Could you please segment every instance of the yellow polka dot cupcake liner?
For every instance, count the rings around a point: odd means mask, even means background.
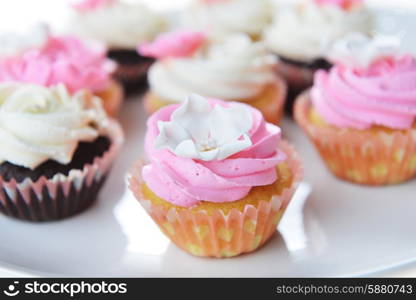
[[[328,124],[313,113],[308,91],[298,97],[295,106],[295,119],[304,130],[315,145],[320,155],[331,172],[340,178],[355,183],[378,186],[400,183],[415,177],[416,173],[416,126],[407,130],[395,130],[382,127],[374,127],[366,130],[346,129],[337,128]]]
[[[249,99],[237,99],[234,101],[242,102],[252,106],[260,111],[267,122],[278,125],[283,115],[284,108],[287,95],[287,85],[285,80],[279,76],[276,76],[276,80],[271,84],[265,87],[261,94]],[[156,95],[150,90],[144,97],[144,106],[145,110],[149,115],[157,111],[161,108],[168,105],[175,104],[174,102],[162,99]]]
[[[188,208],[180,207],[158,201],[145,196],[144,190],[146,187],[140,176],[143,164],[139,161],[133,169],[129,177],[130,188],[141,204],[166,236],[170,238],[172,242],[185,251],[195,256],[223,258],[236,256],[245,253],[251,252],[261,247],[272,237],[297,187],[303,176],[303,169],[298,155],[289,144],[282,142],[279,146],[289,156],[285,163],[290,173],[291,181],[288,186],[282,189],[280,193],[275,194],[268,198],[258,199],[239,207],[235,202],[221,203],[222,208],[211,209],[206,206]]]

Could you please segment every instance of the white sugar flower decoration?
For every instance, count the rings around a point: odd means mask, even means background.
[[[387,36],[380,36],[371,38],[361,33],[351,33],[333,44],[328,53],[327,58],[332,62],[356,68],[366,68],[379,59],[395,55],[400,47],[400,41],[397,37]]]
[[[207,161],[218,160],[222,160],[251,146],[252,144],[248,133],[252,126],[252,117],[250,112],[245,106],[233,104],[226,108],[219,105],[212,106],[206,98],[196,95],[192,95],[171,114],[171,121],[166,122],[160,121],[158,123],[160,133],[154,142],[157,149],[168,149],[180,157],[196,159]]]

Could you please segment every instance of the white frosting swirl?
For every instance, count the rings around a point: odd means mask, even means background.
[[[27,32],[21,33],[4,33],[0,35],[0,57],[7,57],[11,56],[18,55],[29,49],[35,48],[39,48],[43,47],[46,43],[49,37],[50,32],[49,28],[46,24],[40,23],[32,27]]]
[[[166,24],[164,17],[151,10],[145,6],[140,4],[130,4],[119,1],[115,1],[114,3],[105,5],[90,11],[81,12],[75,11],[69,25],[69,31],[77,35],[87,38],[99,40],[104,43],[109,47],[115,49],[135,49],[138,44],[144,42],[153,40],[158,34],[165,30]]]
[[[91,141],[98,137],[100,133],[107,126],[108,120],[102,108],[100,99],[83,92],[71,96],[63,85],[47,88],[39,85],[6,82],[0,84],[0,162],[6,161],[21,166],[33,169],[42,163],[50,159],[54,160],[62,164],[68,164],[72,159],[74,153],[80,141]]]
[[[366,34],[370,34],[372,29],[373,21],[372,16],[365,6],[354,7],[348,10],[344,10],[335,5],[319,5],[312,1],[308,1],[300,4],[287,7],[279,10],[272,25],[265,32],[265,38],[267,46],[276,53],[289,58],[307,62],[322,57],[333,42],[351,32],[360,32]]]
[[[271,20],[272,14],[271,4],[269,0],[234,0],[212,1],[214,3],[206,3],[209,1],[203,1],[199,0],[194,3],[185,15],[185,24],[195,29],[206,30],[215,37],[224,37],[233,33],[245,33],[252,36],[261,35],[264,28],[268,25]]]
[[[167,58],[154,64],[149,71],[149,81],[152,91],[163,99],[179,102],[184,101],[189,94],[195,93],[214,98],[225,100],[245,100],[257,95],[263,90],[265,86],[275,79],[273,68],[276,62],[273,56],[268,54],[263,44],[258,42],[254,43],[247,35],[237,34],[229,37],[222,41],[213,41],[202,48],[191,57],[187,58]]]

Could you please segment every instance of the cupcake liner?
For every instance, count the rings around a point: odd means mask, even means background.
[[[115,121],[111,121],[108,130],[108,134],[112,142],[110,149],[100,157],[95,158],[93,163],[85,165],[82,170],[71,170],[68,175],[57,174],[48,180],[44,175],[34,182],[29,178],[19,183],[14,180],[6,181],[0,175],[0,211],[4,214],[16,218],[24,220],[38,222],[62,219],[76,214],[86,209],[96,198],[100,188],[104,183],[112,163],[116,156],[123,142],[123,134],[120,126]]]
[[[342,129],[331,126],[317,126],[310,120],[309,115],[311,104],[309,97],[309,93],[306,92],[297,99],[295,106],[295,119],[306,132],[318,150],[322,158],[331,172],[340,178],[349,181],[361,184],[374,185],[384,185],[398,183],[408,180],[416,175],[416,128],[405,130],[388,130],[375,128],[366,130]]]
[[[215,257],[231,257],[256,250],[267,242],[273,234],[297,187],[303,176],[303,169],[298,155],[292,147],[287,142],[281,142],[279,146],[288,156],[287,163],[293,175],[293,181],[290,187],[283,190],[280,195],[274,195],[269,199],[260,201],[257,205],[247,205],[241,210],[233,207],[226,215],[221,209],[210,211],[171,207],[169,208],[163,205],[155,204],[150,200],[146,199],[142,191],[142,185],[141,170],[143,166],[142,162],[137,162],[129,176],[129,186],[133,193],[161,230],[174,243],[185,251],[196,256]]]
[[[146,61],[148,60],[137,63],[131,64],[119,64],[113,75],[114,78],[121,83],[125,90],[126,94],[131,94],[139,91],[147,86],[147,73],[150,67],[153,63],[153,61]]]
[[[287,85],[284,79],[280,76],[276,76],[275,83],[267,87],[267,89],[276,89],[266,91],[265,94],[273,93],[274,94],[271,98],[270,95],[266,95],[263,97],[253,98],[252,100],[242,101],[236,100],[236,102],[244,103],[252,106],[262,112],[263,115],[266,121],[278,125],[283,115],[284,109],[287,93]],[[165,106],[180,102],[175,102],[165,101],[159,98],[150,91],[148,91],[144,97],[144,108],[148,115],[150,115]],[[266,98],[269,97],[270,99]]]
[[[313,79],[316,69],[305,67],[300,66],[279,60],[276,68],[276,72],[282,76],[287,82],[288,87],[287,94],[287,98],[285,104],[285,109],[287,113],[292,114],[293,110],[293,106],[297,96],[307,89],[311,87],[313,83]]]
[[[138,54],[135,49],[110,49],[108,53],[108,57],[113,60],[117,63],[117,67],[113,75],[116,80],[120,82],[123,86],[125,91],[128,95],[139,91],[147,85],[146,75],[149,68],[155,60],[148,57],[144,57]]]
[[[287,82],[290,88],[295,90],[302,91],[309,87],[313,84],[313,77],[316,70],[311,68],[303,67],[292,64],[279,60],[277,65],[276,70]]]
[[[101,98],[104,110],[106,111],[109,116],[116,118],[118,115],[123,99],[124,94],[123,89],[120,83],[116,82],[115,80],[111,80],[106,89],[102,91],[96,92],[95,95]]]

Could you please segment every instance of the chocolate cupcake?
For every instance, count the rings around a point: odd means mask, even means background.
[[[11,82],[0,84],[0,134],[1,138],[0,157],[0,212],[9,216],[30,221],[51,221],[65,218],[81,212],[91,205],[97,197],[99,190],[106,178],[111,165],[122,143],[123,135],[119,124],[108,118],[102,107],[100,99],[84,91],[71,95],[63,85],[54,86],[49,88],[37,85]]]
[[[326,52],[334,42],[352,32],[359,32],[370,35],[373,28],[373,16],[366,8],[362,0],[305,0],[300,3],[280,7],[271,26],[265,30],[264,39],[269,49],[279,57],[279,62],[277,70],[287,81],[289,85],[287,107],[290,112],[293,105],[293,101],[297,95],[312,85],[314,73],[320,69],[328,70],[332,66],[330,62],[326,60]]]
[[[167,25],[165,18],[141,4],[130,4],[117,0],[83,0],[74,5],[73,4],[74,12],[69,24],[69,31],[77,35],[101,41],[107,45],[109,49],[108,56],[113,59],[118,63],[118,67],[114,75],[124,86],[127,93],[136,91],[144,87],[146,83],[146,73],[153,60],[139,55],[136,51],[137,44],[150,41],[158,34],[166,29]]]

